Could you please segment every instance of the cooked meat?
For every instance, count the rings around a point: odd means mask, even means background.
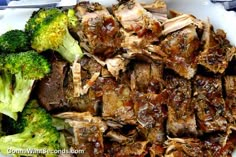
[[[227,116],[228,120],[232,123],[235,123],[236,121],[236,76],[227,76],[224,78],[225,82],[226,94],[226,98],[225,102],[226,104]]]
[[[105,57],[110,56],[117,51],[115,50],[120,48],[120,44],[121,38],[119,31],[119,25],[115,18],[111,15],[105,7],[97,3],[82,2],[78,4],[77,4],[75,8],[79,21],[79,26],[78,31],[77,33],[81,41],[80,40],[80,45],[86,50],[90,53],[98,55],[107,58]]]
[[[236,48],[231,46],[229,42],[226,38],[226,34],[222,31],[224,30],[219,30],[216,32],[214,32],[213,27],[209,22],[207,23],[206,22],[204,26],[205,26],[202,38],[202,42],[204,42],[204,48],[203,50],[198,57],[198,63],[202,65],[211,71],[215,73],[223,73],[227,67],[230,60],[232,60],[233,57],[236,53]]]
[[[197,57],[200,44],[200,40],[198,39],[198,35],[194,26],[189,26],[180,30],[168,35],[167,36],[161,43],[161,47],[163,51],[167,56],[163,56],[164,60],[168,68],[172,69],[180,75],[188,79],[192,78],[195,74],[197,69]]]
[[[79,156],[90,157],[221,157],[230,157],[236,145],[236,78],[233,58],[236,54],[236,47],[232,46],[226,38],[226,34],[221,30],[214,31],[209,23],[205,23],[191,15],[185,14],[175,11],[170,11],[167,18],[167,6],[164,0],[156,0],[148,4],[141,4],[136,0],[118,0],[118,4],[114,5],[110,8],[106,8],[98,3],[80,2],[75,7],[76,16],[79,20],[77,29],[69,30],[76,34],[81,46],[84,50],[84,57],[70,64],[58,59],[52,59],[52,71],[49,76],[37,82],[37,91],[31,95],[37,94],[41,104],[51,113],[63,112],[54,116],[64,120],[65,125],[59,129],[64,133],[69,149],[77,149],[84,150],[84,154],[79,154]]]
[[[197,114],[197,118],[198,126],[202,132],[207,133],[218,131],[226,131],[227,123],[225,116],[225,102],[222,95],[222,85],[221,78],[213,77],[206,77],[198,75],[197,75],[194,80],[193,85],[194,83],[194,94],[193,92],[194,98],[193,102],[197,111],[196,116]]]
[[[102,67],[102,66],[97,60],[92,57],[83,57],[81,61],[80,62],[80,63],[82,67],[82,69],[83,69],[89,73],[90,74],[89,77],[91,78],[92,75],[96,73],[101,73]],[[82,78],[86,78],[86,76],[82,76]]]
[[[204,141],[203,139],[203,151],[205,152],[204,157],[215,156],[220,157],[220,154],[219,153],[222,147],[221,142],[223,139],[222,135],[216,136],[217,135],[214,135],[210,136],[205,137]]]
[[[162,79],[163,71],[163,64],[159,63],[145,63],[139,62],[141,63],[135,63],[133,73],[132,71],[131,78],[131,87],[132,91],[137,91],[146,93],[150,92],[151,93],[160,93],[161,90],[162,92],[163,86],[163,77]]]
[[[197,127],[196,120],[194,112],[194,107],[191,102],[191,90],[191,82],[183,78],[177,77],[176,77],[169,75],[166,80],[167,84],[167,90],[169,90],[170,95],[169,95],[167,104],[168,110],[167,129],[167,133],[176,137],[180,137],[184,135],[186,136],[197,135]]]
[[[73,64],[73,66],[71,68],[73,80],[74,93],[74,97],[80,97],[78,96],[83,95],[82,83],[81,72],[81,65],[79,62],[78,64],[76,60]]]
[[[98,83],[102,89],[102,99],[103,109],[102,114],[103,118],[108,119],[112,119],[118,122],[132,124],[136,122],[136,121],[133,109],[133,105],[131,97],[131,91],[129,86],[125,84],[118,84],[114,79],[110,78],[99,78],[99,83]]]
[[[164,0],[155,0],[155,1],[149,4],[145,3],[146,4],[142,4],[145,9],[150,12],[151,12],[154,18],[161,22],[165,22],[163,21],[167,20],[167,6]]]
[[[203,25],[201,21],[195,18],[194,16],[186,14],[182,14],[180,15],[175,17],[167,20],[162,24],[164,28],[164,30],[162,32],[163,35],[168,35],[166,34],[172,33],[176,31],[181,29],[190,25],[193,25],[200,29],[203,29]]]
[[[63,87],[64,83],[64,81],[68,67],[67,66],[67,62],[54,59],[51,64],[52,65],[51,68],[52,69],[50,75],[44,78],[40,81],[38,83],[37,88],[38,86],[37,96],[41,105],[46,109],[48,110],[52,110],[58,108],[60,108],[66,105],[65,96]]]
[[[112,58],[107,58],[105,61],[107,68],[107,69],[112,75],[113,76],[117,79],[118,79],[119,75],[119,73],[120,71],[125,72],[127,64],[129,63],[129,60],[126,59],[119,55],[116,56]]]
[[[71,149],[80,150],[84,150],[84,154],[78,154],[83,157],[93,157],[102,156],[104,152],[103,138],[103,134],[106,130],[107,128],[106,124],[102,121],[100,117],[94,117],[88,112],[81,113],[71,112],[67,112],[56,115],[56,117],[64,119],[73,129],[74,135],[74,142],[72,146],[71,147],[70,145]]]
[[[72,70],[69,71],[65,80],[64,89],[65,96],[65,100],[69,106],[68,106],[70,110],[73,110],[82,112],[89,111],[93,114],[98,114],[98,108],[100,108],[101,97],[97,90],[91,89],[94,84],[96,84],[96,81],[103,67],[92,58],[83,57],[83,58],[80,62],[81,67],[80,72],[81,79],[80,82],[80,91],[79,96],[75,96],[74,93],[76,87],[73,81],[73,77]]]
[[[123,57],[129,59],[139,59],[144,61],[151,62],[154,60],[159,62],[163,62],[163,58],[158,55],[163,54],[164,54],[159,46],[155,45],[152,44],[159,41],[159,39],[154,34],[148,35],[141,37],[139,37],[135,34],[130,33],[121,28],[121,33],[122,33],[124,38],[123,39],[121,44],[122,48],[127,52],[121,54]]]
[[[135,0],[124,0],[126,1],[121,1],[120,4],[113,6],[113,12],[115,16],[121,24],[122,26],[125,30],[126,31],[130,33],[135,34],[139,37],[140,37],[144,36],[148,34],[149,35],[153,34],[155,36],[159,36],[161,32],[161,27],[159,21],[153,18],[152,14],[144,9],[142,5]]]
[[[183,15],[183,13],[175,10],[169,10],[169,17],[172,18],[182,15]]]
[[[105,76],[109,76],[110,77],[112,76],[116,78],[117,79],[118,79],[120,72],[125,72],[125,71],[127,67],[128,62],[129,64],[129,59],[127,59],[123,57],[120,55],[116,55],[111,58],[108,58],[104,61],[103,61],[97,57],[91,54],[89,54],[87,53],[86,55],[95,60],[102,66],[105,67],[106,65],[106,68],[103,68],[102,71],[102,75],[105,74]]]
[[[150,44],[150,40],[154,39],[150,36],[146,38],[147,37],[142,37],[142,38],[137,36],[137,35],[130,33],[121,28],[121,32],[123,35],[124,39],[123,39],[121,44],[122,48],[123,48],[128,52],[121,54],[126,58],[131,59],[137,57],[137,56],[141,56],[145,55],[143,50]]]
[[[74,92],[72,78],[71,76],[68,76],[68,86],[66,86],[64,90],[65,90],[65,96],[66,100],[69,105],[69,109],[73,111],[78,111],[83,112],[88,111],[93,114],[95,115],[98,114],[100,106],[101,99],[99,94],[95,91],[91,89],[89,90],[87,94],[83,95],[82,95],[79,97],[74,97]]]
[[[170,138],[165,142],[166,148],[165,157],[201,157],[199,156],[203,157],[205,153],[202,149],[203,149],[203,144],[199,139],[195,138],[185,138],[187,139],[181,138]]]
[[[165,150],[164,146],[156,144],[154,144],[150,147],[149,151],[150,157],[163,157],[164,155]]]
[[[142,63],[144,64],[140,63],[136,63],[138,64],[135,64],[133,74],[132,74],[134,79],[130,80],[133,82],[131,83],[133,88],[132,90],[146,91],[147,88],[149,84],[150,79],[151,80],[150,76],[151,72],[150,68],[150,64]]]
[[[121,54],[125,57],[128,58],[132,58],[137,57],[137,56],[146,58],[147,56],[150,57],[150,52],[146,51],[147,47],[154,42],[158,42],[159,41],[159,37],[162,29],[160,23],[157,19],[155,19],[151,13],[146,10],[135,0],[126,0],[121,2],[120,3],[120,4],[113,6],[113,12],[115,16],[121,24],[123,28],[122,27],[120,33],[121,31],[123,38],[123,39],[121,43],[121,47],[128,53]]]
[[[95,82],[98,78],[100,74],[98,71],[96,74],[95,72],[92,76],[86,83],[83,87],[82,92],[82,94],[87,94],[89,89],[95,84]]]
[[[92,54],[84,52],[85,55],[90,58],[93,59],[102,66],[105,66],[106,63],[102,60],[96,56]],[[98,65],[98,67],[99,67],[99,66]]]
[[[134,139],[131,139],[123,135],[118,132],[112,131],[110,131],[104,136],[109,138],[109,140],[117,142],[121,144],[127,143],[130,142],[132,142],[130,141]]]
[[[118,122],[111,120],[106,120],[107,127],[108,126],[112,128],[117,129],[124,127],[123,126],[123,125]]]
[[[136,96],[134,96],[134,104],[135,112],[137,119],[138,123],[140,124],[139,128],[141,132],[145,135],[146,140],[152,143],[157,143],[162,145],[165,140],[165,127],[164,123],[166,119],[167,115],[167,111],[165,105],[165,101],[166,101],[168,97],[168,92],[164,91],[160,94],[150,94],[152,93],[144,94],[136,94]]]
[[[235,126],[231,127],[232,126],[228,127],[226,135],[224,134],[215,134],[206,136],[203,142],[204,142],[204,147],[203,151],[205,152],[204,157],[214,156],[217,157],[231,157],[232,155],[233,150],[234,152],[236,141],[236,130]]]
[[[220,157],[231,156],[234,150],[235,150],[236,140],[236,127],[233,123],[233,125],[230,125],[227,129],[227,130],[226,134],[225,139],[220,141],[221,143],[222,141],[224,142],[220,145],[222,146],[219,152],[218,153]],[[221,138],[223,138],[222,136]]]
[[[108,157],[143,157],[147,154],[147,150],[146,150],[148,142],[146,141],[136,141],[134,142],[129,144],[123,145],[116,143],[110,143],[109,141],[108,148],[106,150],[105,156]]]

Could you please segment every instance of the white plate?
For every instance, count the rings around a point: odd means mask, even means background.
[[[198,18],[202,19],[203,20],[208,20],[208,18],[213,25],[215,29],[220,28],[224,30],[227,34],[227,38],[231,41],[232,44],[236,46],[236,13],[232,11],[229,12],[224,10],[223,6],[219,4],[214,4],[209,1],[211,0],[166,0],[168,8],[183,12],[192,14]],[[12,29],[24,29],[25,23],[29,18],[31,14],[35,9],[8,9],[6,10],[0,10],[0,34]],[[95,2],[99,2],[104,5],[109,6],[109,5],[117,3],[116,0],[91,0],[89,1]],[[12,2],[9,4],[19,3],[17,4],[24,3],[29,3],[33,1],[31,0],[21,0],[21,2]],[[138,0],[141,2],[150,2],[153,0]],[[48,0],[35,0],[33,2],[37,1],[43,2],[41,1],[45,2]],[[232,157],[236,157],[236,151],[235,150]],[[0,157],[4,157],[1,155],[0,153]],[[52,1],[56,1],[58,0],[54,0]]]
[[[227,37],[231,42],[232,44],[236,46],[236,13],[232,11],[229,12],[225,10],[221,4],[214,4],[209,1],[211,0],[166,0],[168,8],[170,9],[174,9],[185,13],[190,13],[203,20],[207,20],[208,18],[215,28],[219,28],[223,29],[227,33]],[[24,29],[24,27],[25,23],[35,9],[7,9],[9,10],[0,11],[0,34],[1,34],[11,29]],[[91,0],[89,1],[95,2],[99,2],[104,5],[108,5],[107,6],[112,4],[117,3],[116,0]],[[34,0],[34,3],[38,1],[42,2],[46,2],[48,0]],[[153,0],[138,0],[141,2],[150,2]],[[33,0],[21,0],[25,3],[31,3],[29,2]],[[20,2],[12,2],[10,4],[18,3],[16,4],[22,3]],[[57,0],[52,0],[55,1],[59,1]],[[65,1],[69,1],[67,0],[62,0]]]

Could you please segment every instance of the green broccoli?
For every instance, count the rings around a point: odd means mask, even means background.
[[[59,150],[63,148],[65,142],[65,138],[62,138],[61,135],[53,125],[52,127],[52,119],[49,113],[47,113],[44,109],[39,106],[36,100],[31,100],[26,106],[23,111],[19,115],[19,119],[17,120],[18,126],[23,126],[23,131],[19,133],[11,135],[8,135],[0,137],[0,150],[3,154],[7,154],[8,153],[8,149],[21,150],[25,150],[29,149],[34,150],[45,150],[50,151],[55,150]],[[47,152],[46,156],[56,156],[56,154],[48,154],[51,152]],[[26,153],[24,154],[16,154],[19,155],[23,155],[27,156],[31,155]]]
[[[47,75],[50,71],[50,64],[43,56],[39,54],[35,51],[27,51],[25,52],[0,55],[0,93],[1,91],[0,98],[0,112],[14,119],[17,119],[17,112],[21,112],[29,98],[33,85],[35,81],[41,79]]]
[[[71,29],[73,32],[77,32],[78,27],[79,23],[77,16],[76,18],[76,13],[74,9],[68,9],[67,11],[67,15],[69,23],[68,27],[70,31]]]
[[[0,53],[10,53],[21,52],[26,51],[30,49],[30,45],[29,38],[25,32],[21,30],[11,30],[7,32],[0,36]]]
[[[69,26],[69,20],[66,14],[64,13],[60,10],[56,8],[53,8],[49,9],[41,9],[33,14],[26,24],[25,29],[25,31],[29,34],[31,41],[31,47],[37,51],[40,52],[44,51],[49,50],[49,49],[54,50],[60,53],[62,57],[71,63],[76,59],[82,57],[83,55],[82,51],[77,41],[73,38],[69,32],[68,28]]]

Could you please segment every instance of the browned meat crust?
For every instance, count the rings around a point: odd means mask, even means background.
[[[147,93],[160,93],[163,89],[163,77],[162,79],[163,73],[163,64],[159,63],[150,63],[152,64],[145,63],[139,62],[141,63],[135,63],[134,65],[134,69],[131,75],[131,87],[132,91],[137,91]]]
[[[64,81],[66,74],[67,70],[67,63],[64,61],[60,61],[56,59],[52,61],[52,69],[51,74],[47,77],[43,78],[38,84],[38,89],[37,94],[40,104],[42,104],[47,110],[51,110],[53,109],[62,107],[66,105],[65,96],[63,87]]]
[[[127,1],[114,6],[113,7],[113,11],[114,15],[118,20],[121,24],[125,31],[137,34],[138,37],[141,37],[146,35],[147,34],[151,35],[152,34],[156,35],[157,36],[161,33],[161,29],[160,22],[154,18],[153,17],[151,13],[146,10],[135,0],[127,0]]]
[[[225,102],[226,104],[227,116],[228,120],[232,123],[235,123],[236,121],[236,76],[225,76],[224,80],[225,82],[226,94],[226,98]]]
[[[152,143],[160,144],[160,146],[164,142],[166,138],[165,133],[165,127],[164,123],[167,117],[167,112],[165,104],[165,100],[167,99],[168,95],[167,91],[163,91],[162,93],[158,94],[139,94],[135,95],[134,99],[134,103],[135,113],[137,118],[137,122],[139,123],[138,129],[139,127],[140,132],[144,135],[145,139],[146,139]]]
[[[165,143],[166,147],[167,147],[165,155],[165,157],[196,157],[203,156],[204,154],[203,150],[202,152],[203,145],[201,141],[199,139],[195,138],[169,138]]]
[[[197,70],[197,57],[200,45],[200,41],[197,34],[196,29],[194,26],[189,26],[184,28],[170,34],[166,36],[166,38],[162,41],[160,45],[161,49],[166,55],[167,56],[163,56],[165,62],[168,68],[172,69],[178,73],[179,75],[184,77],[188,79],[192,78],[195,74]]]
[[[131,97],[131,92],[130,87],[124,84],[117,84],[113,79],[109,78],[105,79],[101,77],[100,84],[103,84],[101,88],[102,88],[102,97],[103,109],[102,114],[103,118],[108,119],[112,119],[119,122],[124,123],[133,124],[137,121],[134,114],[133,105]]]
[[[204,23],[193,16],[172,11],[171,14],[172,18],[167,18],[166,5],[162,0],[158,0],[150,4],[140,4],[135,0],[120,0],[118,4],[113,6],[111,11],[97,3],[82,2],[75,6],[76,14],[79,20],[79,27],[76,32],[79,37],[80,43],[85,52],[85,56],[71,65],[66,62],[59,60],[52,60],[52,73],[44,79],[38,82],[38,87],[37,95],[40,102],[49,112],[63,112],[55,116],[65,120],[70,126],[69,130],[64,130],[69,143],[69,147],[73,149],[83,149],[86,153],[80,156],[93,157],[143,157],[147,156],[156,157],[182,157],[227,157],[231,155],[236,143],[236,75],[231,76],[225,71],[236,52],[236,48],[232,46],[226,38],[226,34],[220,30],[214,32],[213,27],[208,23]]]
[[[226,131],[227,125],[227,121],[225,117],[225,102],[223,98],[222,91],[222,85],[221,78],[206,77],[198,75],[197,75],[194,81],[194,94],[193,92],[194,97],[193,101],[194,105],[196,108],[197,121],[200,128],[202,132],[207,133],[217,131]]]
[[[146,150],[148,142],[146,141],[136,141],[136,142],[125,145],[123,145],[116,143],[111,143],[109,144],[107,149],[107,153],[105,153],[105,156],[108,157],[145,157],[146,154],[147,156],[147,150]]]
[[[77,150],[84,150],[84,153],[80,154],[83,157],[93,157],[102,156],[104,153],[103,134],[106,130],[107,128],[106,124],[102,121],[100,117],[94,117],[88,112],[79,113],[73,112],[66,112],[56,115],[56,117],[60,118],[65,119],[65,122],[69,124],[73,129],[74,136],[74,140],[72,144],[71,148]]]
[[[168,98],[167,104],[168,110],[167,129],[167,133],[176,137],[186,136],[197,135],[197,127],[196,120],[194,112],[194,105],[190,102],[192,101],[191,94],[192,96],[191,90],[192,92],[191,86],[191,82],[185,79],[177,77],[171,76],[167,76],[167,90],[168,88],[170,94]]]
[[[120,27],[118,23],[115,18],[111,15],[105,7],[97,3],[81,2],[75,8],[79,21],[79,27],[77,33],[81,40],[80,45],[86,50],[90,53],[99,55],[100,56],[105,57],[105,58],[112,55],[116,50],[120,48],[121,36],[122,35],[118,32]]]
[[[203,51],[201,53],[198,58],[198,63],[204,66],[211,71],[215,73],[223,73],[227,67],[228,66],[228,62],[232,60],[233,56],[236,54],[236,50],[235,47],[232,47],[229,42],[226,38],[226,35],[223,30],[218,30],[215,32],[214,33],[213,27],[209,22],[204,24],[204,32],[202,37],[202,41],[205,43]]]

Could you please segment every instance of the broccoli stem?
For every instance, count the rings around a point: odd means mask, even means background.
[[[32,152],[29,151],[32,150],[43,150],[48,151],[50,152],[40,152],[43,153],[49,153],[47,154],[43,154],[47,157],[53,157],[57,156],[56,154],[52,154],[51,155],[50,150],[55,150],[54,145],[51,145],[51,147],[49,142],[49,146],[47,146],[44,140],[50,138],[51,134],[48,134],[47,129],[48,128],[42,128],[42,130],[40,130],[45,132],[38,132],[37,135],[34,133],[41,129],[40,128],[36,130],[32,129],[32,127],[26,127],[22,133],[19,133],[11,135],[0,137],[0,152],[4,154],[9,154],[9,150],[23,150],[26,152],[19,152],[19,154],[15,154],[14,152],[15,155],[24,156],[32,156]],[[27,151],[28,149],[28,153]]]
[[[30,130],[28,130],[21,133],[15,134],[1,137],[0,140],[0,152],[4,154],[8,154],[9,149],[14,150],[21,150],[29,148],[29,145],[27,145],[28,141],[30,141],[32,139],[32,135],[33,135]],[[20,154],[22,155],[26,155],[26,156],[30,154]],[[34,145],[31,146],[34,147]]]
[[[1,92],[0,97],[0,109],[1,113],[2,113],[11,117],[13,117],[17,116],[17,114],[12,112],[9,108],[9,107],[8,103],[9,104],[11,103],[12,93],[12,75],[10,75],[7,73],[3,71],[2,72],[0,76],[0,94]]]
[[[80,58],[83,56],[83,53],[78,43],[71,35],[68,30],[68,28],[66,32],[66,33],[63,39],[63,44],[59,46],[56,50],[57,51],[68,61],[71,63],[73,63],[75,59]]]
[[[20,73],[15,75],[15,87],[12,86],[12,77],[13,77],[10,73],[2,72],[2,74],[0,77],[0,93],[1,91],[0,98],[0,112],[16,120],[17,118],[17,112],[21,112],[29,98],[34,82],[34,80],[31,80],[23,79],[21,74]]]
[[[20,73],[19,73],[15,75],[15,85],[14,92],[11,103],[13,113],[14,112],[22,112],[23,109],[30,96],[31,91],[35,80],[24,79]]]
[[[11,92],[12,86],[12,75],[7,74],[6,72],[2,71],[2,73],[0,75],[0,94],[1,92],[0,97],[0,103],[6,103],[8,104],[11,100],[12,96]],[[1,105],[0,108],[2,107]]]

